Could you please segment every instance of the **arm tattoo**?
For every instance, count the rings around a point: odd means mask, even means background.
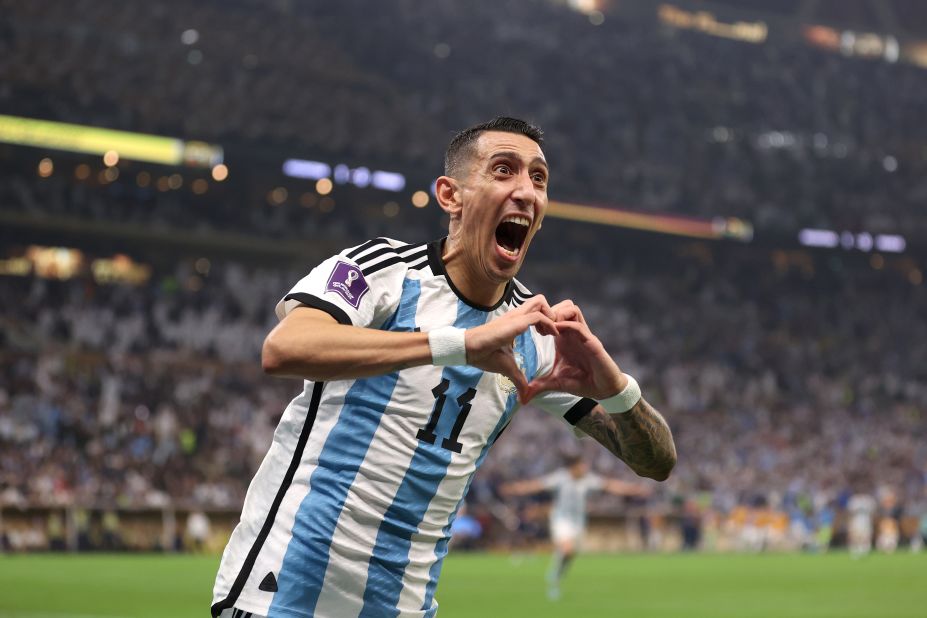
[[[676,451],[671,432],[663,417],[642,398],[629,412],[618,414],[608,414],[599,404],[577,422],[576,427],[597,440],[610,451],[627,464],[639,475],[662,481],[666,479],[676,462]]]

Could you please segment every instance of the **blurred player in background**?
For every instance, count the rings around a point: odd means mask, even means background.
[[[554,551],[551,567],[548,573],[548,596],[552,599],[559,598],[561,580],[580,547],[585,534],[587,497],[591,491],[604,491],[613,495],[625,497],[632,496],[645,497],[651,494],[650,489],[642,484],[625,482],[617,479],[607,479],[590,471],[588,466],[580,454],[569,454],[564,459],[564,467],[554,471],[544,477],[510,483],[500,488],[504,496],[523,496],[545,492],[553,492],[553,499],[549,519],[549,528]]]
[[[239,523],[226,547],[214,588],[213,616],[229,617],[238,612],[259,616],[433,616],[437,610],[434,593],[453,521],[475,471],[520,404],[530,401],[598,440],[639,474],[661,480],[668,477],[676,458],[671,432],[662,417],[642,397],[636,381],[621,371],[586,324],[581,311],[569,299],[551,307],[543,296],[534,296],[514,279],[546,212],[549,169],[541,147],[541,130],[518,119],[499,118],[461,132],[451,143],[445,157],[445,174],[436,181],[436,199],[450,218],[448,238],[414,245],[380,237],[331,257],[310,272],[276,305],[280,322],[264,342],[262,364],[269,374],[305,378],[304,389],[285,410],[269,451],[250,486]]]
[[[875,498],[867,493],[856,493],[848,500],[847,509],[849,517],[848,530],[848,537],[850,552],[853,557],[860,557],[869,553],[872,549],[873,533],[873,520],[877,506]]]

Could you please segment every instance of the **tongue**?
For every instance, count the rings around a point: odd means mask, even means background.
[[[508,229],[511,224],[503,223],[497,229],[495,235],[497,243],[502,247],[510,251],[514,251],[518,248],[518,244],[515,240],[513,235],[509,233],[511,229]]]

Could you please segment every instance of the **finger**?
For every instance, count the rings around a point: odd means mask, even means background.
[[[556,304],[557,305],[552,306],[552,310],[557,316],[556,320],[560,320],[563,311],[570,307],[574,306],[573,301],[569,299],[565,299]]]
[[[521,403],[526,403],[541,393],[553,390],[558,390],[560,385],[559,379],[550,374],[536,378],[527,384],[523,394],[525,399]]]
[[[539,311],[552,320],[556,320],[557,318],[556,314],[552,310],[545,296],[541,295],[537,295],[532,297],[521,306],[528,312]]]
[[[582,324],[586,324],[585,319],[578,305],[572,304],[572,305],[564,308],[558,312],[558,321],[574,321]]]
[[[540,312],[536,312],[530,316],[534,321],[529,325],[533,325],[540,334],[545,335],[551,335],[555,336],[559,334],[559,331],[554,321],[544,314]]]
[[[582,341],[584,342],[592,338],[592,333],[585,324],[575,321],[559,321],[554,324],[558,330],[560,336],[570,335],[578,337]]]
[[[520,316],[518,316],[518,321],[513,323],[517,329],[516,336],[525,332],[529,327],[534,326],[540,334],[557,336],[559,332],[555,322],[539,311]]]

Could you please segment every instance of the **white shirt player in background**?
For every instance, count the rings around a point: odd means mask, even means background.
[[[848,531],[848,537],[851,555],[857,558],[867,554],[872,550],[873,530],[873,520],[877,506],[876,500],[872,495],[861,493],[856,493],[849,500],[847,506],[849,516]]]
[[[445,157],[445,175],[436,180],[436,199],[450,219],[447,238],[415,245],[382,237],[348,249],[319,264],[276,305],[280,323],[265,339],[261,363],[268,374],[303,378],[302,390],[284,411],[270,448],[248,490],[240,520],[224,552],[213,591],[212,616],[329,617],[434,616],[438,607],[434,594],[453,522],[473,475],[520,405],[529,402],[592,436],[639,474],[663,481],[677,460],[672,436],[663,418],[641,396],[635,382],[621,371],[586,324],[580,309],[567,299],[551,306],[543,296],[533,296],[515,277],[547,209],[548,166],[541,148],[541,131],[518,119],[499,118],[463,131],[452,140]]]
[[[577,453],[564,457],[565,466],[543,477],[510,483],[502,486],[501,493],[506,496],[522,496],[552,491],[553,497],[549,518],[549,530],[554,549],[553,559],[548,574],[548,595],[552,600],[560,597],[560,582],[573,559],[580,549],[586,529],[587,509],[587,495],[593,491],[601,491],[624,497],[630,496],[647,497],[653,492],[645,485],[606,478],[590,471],[586,462]]]

